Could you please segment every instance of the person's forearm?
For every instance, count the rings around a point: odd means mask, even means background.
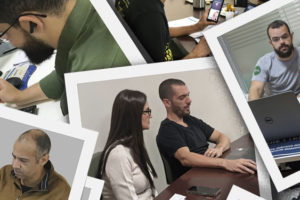
[[[203,167],[220,168],[224,168],[224,162],[225,160],[221,158],[217,158],[207,157],[203,155],[196,153],[191,152],[190,154],[180,161],[183,166],[190,167]]]
[[[177,37],[191,34],[192,33],[199,31],[205,28],[204,25],[196,24],[194,25],[179,27],[169,27],[170,38],[171,37]]]
[[[251,101],[249,100],[254,100],[260,98],[263,92],[265,85],[265,83],[260,81],[253,80],[251,83],[251,84],[248,95],[248,100]]]
[[[185,57],[183,59],[197,58],[204,57],[208,56],[211,52],[210,48],[209,48],[205,38],[203,36],[200,41],[190,53]]]
[[[199,58],[208,56],[208,51],[204,49],[202,51],[200,48],[200,51],[198,47],[197,49],[195,48],[191,51],[193,52],[191,52],[182,59],[186,59]]]
[[[197,58],[197,54],[196,53],[192,51],[193,52],[191,52],[182,59],[186,59]]]
[[[249,101],[258,99],[259,97],[260,99],[260,93],[257,91],[251,90],[251,88],[248,95],[248,99]]]
[[[16,98],[14,103],[18,105],[23,105],[28,104],[34,102],[44,100],[49,98],[44,94],[44,93],[40,87],[39,83],[37,83],[29,87],[22,91],[19,91]]]
[[[230,147],[230,141],[228,137],[223,134],[222,134],[219,139],[218,138],[217,144],[215,148],[218,148],[222,150],[222,152],[223,152],[227,151]]]

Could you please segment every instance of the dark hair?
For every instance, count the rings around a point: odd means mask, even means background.
[[[31,129],[23,133],[18,137],[18,141],[26,140],[31,139],[36,143],[36,157],[37,161],[43,156],[47,154],[49,154],[51,147],[51,142],[49,137],[44,131],[37,129]]]
[[[290,34],[290,29],[287,23],[282,20],[276,20],[274,21],[268,25],[267,30],[267,34],[269,39],[271,39],[269,33],[269,29],[271,28],[273,29],[278,28],[282,26],[286,26],[289,34]]]
[[[171,86],[174,85],[184,85],[186,84],[182,81],[178,79],[169,79],[165,80],[160,84],[159,89],[159,95],[161,100],[166,99],[170,99],[173,95],[173,90]]]
[[[17,19],[19,15],[27,11],[36,11],[40,12],[44,14],[46,13],[49,14],[60,15],[65,8],[65,3],[69,0],[16,0],[0,0],[0,23],[4,23],[13,24]]]
[[[97,175],[98,179],[103,177],[107,160],[109,154],[114,147],[121,144],[129,148],[134,161],[135,161],[141,170],[148,180],[152,189],[154,189],[154,184],[151,176],[149,171],[149,167],[153,176],[157,177],[156,172],[150,160],[144,144],[142,124],[142,117],[144,106],[146,102],[146,95],[139,91],[127,90],[127,89],[120,92],[116,97],[113,104],[109,136],[100,159]]]

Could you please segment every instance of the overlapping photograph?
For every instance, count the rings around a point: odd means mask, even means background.
[[[300,107],[298,98],[300,85],[300,79],[299,75],[300,63],[299,55],[300,33],[299,22],[300,16],[298,10],[300,7],[300,1],[278,1],[274,0],[267,3],[221,25],[204,33],[212,50],[215,58],[227,84],[238,106],[271,177],[278,191],[285,189],[299,182],[299,166],[300,145],[299,141],[300,131]]]

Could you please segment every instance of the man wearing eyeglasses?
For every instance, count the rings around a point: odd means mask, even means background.
[[[201,167],[220,168],[234,172],[254,174],[256,169],[256,165],[254,161],[246,159],[229,160],[220,158],[230,147],[230,142],[227,136],[219,131],[213,128],[200,119],[190,115],[190,110],[191,100],[188,88],[183,81],[176,79],[167,79],[160,84],[159,89],[159,95],[167,111],[167,118],[161,122],[160,128],[156,140],[160,152],[169,163],[173,179],[176,179],[187,171],[192,167]],[[208,141],[212,142],[216,144],[215,148],[208,148]]]
[[[273,95],[282,93],[288,91],[292,91],[299,96],[300,90],[300,80],[299,76],[300,62],[300,47],[294,48],[293,43],[293,33],[291,33],[289,28],[285,21],[280,20],[276,20],[269,24],[267,29],[267,33],[269,38],[269,42],[273,48],[274,52],[269,53],[260,58],[257,63],[254,70],[248,98],[250,100],[258,99],[262,96],[263,92],[270,92],[266,95]],[[266,85],[268,90],[264,91]]]
[[[37,200],[48,199],[67,200],[70,192],[70,187],[66,180],[62,176],[55,172],[52,164],[49,159],[49,153],[51,146],[51,142],[49,136],[43,131],[36,129],[31,129],[19,136],[14,145],[12,154],[13,158],[12,165],[7,165],[0,169],[0,199],[3,200],[17,199],[28,200]]]
[[[38,83],[22,91],[16,89],[9,84],[4,80],[0,78],[0,102],[13,103],[19,105],[27,104],[33,102],[46,99],[61,99],[61,108],[64,115],[68,114],[64,77],[64,73],[89,70],[120,66],[125,66],[130,64],[99,16],[91,4],[89,0],[26,0],[22,1],[12,0],[0,0],[0,37],[9,40],[11,44],[25,51],[31,62],[38,64],[49,58],[55,49],[57,49],[54,71]]]

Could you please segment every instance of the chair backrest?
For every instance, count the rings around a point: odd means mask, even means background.
[[[177,178],[174,178],[172,173],[172,169],[168,161],[163,155],[161,152],[160,155],[162,159],[164,167],[166,178],[166,180],[168,184],[170,184]]]
[[[134,43],[148,64],[149,63],[153,63],[153,59],[151,58],[149,54],[140,42],[130,27],[126,22],[123,17],[122,17],[118,11],[115,6],[115,1],[117,0],[107,0],[108,3],[112,9],[119,20],[123,26]]]
[[[95,177],[95,179],[97,174],[99,163],[100,163],[100,159],[102,152],[96,152],[98,153],[94,153],[92,159],[92,161],[91,161],[88,173],[88,176]]]

